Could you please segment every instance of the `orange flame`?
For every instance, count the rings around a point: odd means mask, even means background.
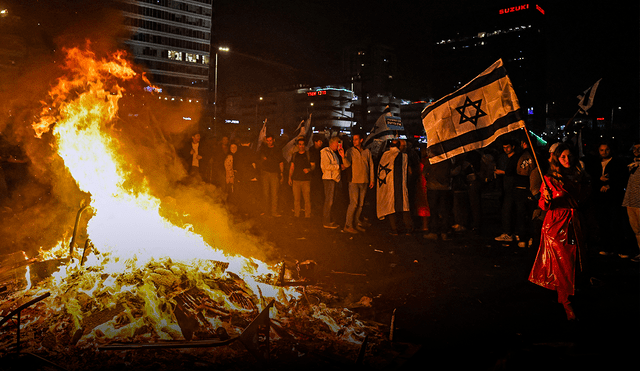
[[[91,297],[107,297],[98,306],[103,309],[112,308],[117,300],[133,293],[143,299],[146,316],[160,338],[174,338],[182,336],[173,314],[167,309],[172,293],[158,294],[158,287],[176,288],[175,278],[186,276],[213,300],[230,309],[243,310],[205,284],[202,278],[216,271],[211,261],[229,262],[227,270],[241,277],[249,291],[256,297],[264,297],[287,301],[300,295],[293,289],[276,288],[258,281],[255,277],[275,273],[265,262],[226,253],[208,244],[187,226],[176,226],[160,215],[161,201],[152,195],[146,184],[138,184],[132,190],[128,171],[119,152],[121,144],[110,133],[110,126],[117,117],[118,102],[125,90],[116,83],[139,77],[125,57],[124,52],[117,52],[108,60],[97,60],[91,50],[67,49],[66,75],[60,78],[50,92],[51,103],[45,103],[39,121],[32,125],[38,138],[51,130],[54,138],[54,146],[81,190],[89,194],[94,214],[87,224],[87,233],[99,254],[90,254],[83,266],[82,275],[72,274],[80,269],[79,263],[65,267],[52,276],[45,290],[57,292],[58,304],[51,307],[63,308],[74,317],[74,324],[78,329],[86,315],[76,297],[65,292],[72,280],[76,288],[73,295],[84,294]],[[130,323],[126,326],[115,326],[115,319],[100,326],[84,337],[84,341],[103,336],[109,338],[130,336],[143,322],[126,310]],[[153,271],[145,273],[140,284],[128,276],[150,266],[158,267]]]

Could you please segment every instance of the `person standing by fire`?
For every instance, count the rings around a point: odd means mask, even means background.
[[[541,233],[541,243],[533,266],[529,276],[529,281],[540,286],[557,291],[558,301],[563,305],[568,320],[575,320],[576,316],[568,297],[574,295],[576,278],[576,268],[583,272],[584,242],[578,210],[578,204],[588,192],[587,175],[577,164],[577,160],[567,145],[563,143],[556,148],[551,157],[548,175],[544,176],[544,181],[541,187],[542,196],[539,201],[539,207],[546,212]]]
[[[278,194],[280,185],[283,181],[284,161],[281,150],[275,146],[275,140],[273,135],[268,134],[265,138],[265,146],[261,146],[259,154],[261,161],[260,171],[263,188],[264,198],[264,211],[265,215],[269,213],[273,217],[279,217],[282,215],[278,213]]]
[[[201,182],[202,178],[200,172],[200,164],[203,157],[201,149],[201,137],[200,133],[196,133],[192,135],[192,141],[184,148],[182,156],[185,162],[189,177],[190,177]]]

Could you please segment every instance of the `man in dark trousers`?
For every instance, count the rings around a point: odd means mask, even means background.
[[[283,180],[284,160],[281,150],[275,146],[275,140],[273,135],[268,134],[265,139],[265,145],[261,146],[259,154],[261,161],[260,171],[264,195],[264,212],[274,217],[280,217],[278,210],[278,197],[279,187]]]
[[[240,145],[234,157],[234,168],[236,171],[236,192],[240,201],[238,207],[243,215],[247,215],[251,213],[255,213],[257,208],[256,204],[257,186],[257,180],[258,176],[256,166],[256,156],[255,151],[250,148],[251,142],[248,137],[240,139]]]
[[[311,162],[309,154],[306,150],[306,141],[304,137],[299,137],[296,142],[297,152],[294,153],[290,164],[289,177],[289,184],[292,188],[294,199],[294,215],[296,218],[300,217],[301,205],[301,198],[303,198],[305,203],[305,218],[311,218],[311,200],[310,196],[311,192],[311,173],[316,166],[315,162]]]
[[[592,182],[592,202],[593,210],[598,229],[596,245],[601,248],[600,255],[612,255],[618,249],[622,242],[622,230],[624,211],[621,205],[624,195],[624,190],[627,180],[627,172],[625,166],[620,159],[613,157],[612,150],[608,143],[601,143],[598,148],[599,159],[591,162],[587,171],[591,178]]]
[[[320,159],[321,161],[320,151],[325,147],[324,134],[313,134],[313,145],[308,150],[310,158],[310,161],[316,164],[315,168],[311,173],[311,199],[312,215],[321,215],[322,213],[324,201],[324,188],[322,180],[322,170],[320,166]]]
[[[517,151],[519,145],[513,140],[509,139],[504,142],[503,147],[504,155],[500,160],[494,174],[503,177],[503,194],[502,211],[501,216],[503,233],[494,239],[497,241],[508,242],[515,240],[513,220],[516,220],[515,213],[515,198],[517,170],[517,166],[520,155]]]

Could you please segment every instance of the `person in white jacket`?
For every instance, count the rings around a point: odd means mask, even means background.
[[[329,146],[322,149],[320,153],[321,157],[321,163],[322,177],[325,194],[325,199],[323,211],[323,227],[331,229],[336,229],[339,225],[331,220],[331,210],[336,196],[336,192],[338,185],[341,180],[341,171],[344,167],[344,161],[345,155],[340,137],[332,137],[329,141]],[[342,158],[342,165],[340,159],[340,158]]]

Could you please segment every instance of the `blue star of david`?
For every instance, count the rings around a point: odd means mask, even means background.
[[[386,177],[391,171],[390,167],[387,167],[391,164],[380,164],[378,170],[378,180],[379,186],[386,184]]]
[[[475,101],[471,101],[469,97],[467,96],[463,105],[455,109],[461,116],[459,124],[460,125],[466,122],[471,122],[475,126],[477,126],[478,120],[481,117],[486,116],[485,112],[481,110],[482,99]],[[475,115],[470,116],[465,113],[468,107],[475,109]]]

